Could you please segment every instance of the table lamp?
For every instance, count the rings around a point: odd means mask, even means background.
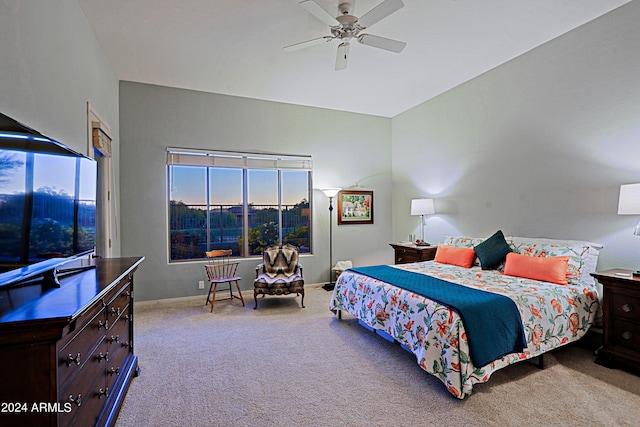
[[[621,185],[620,190],[618,210],[618,215],[640,215],[640,183],[635,184],[629,184]],[[640,222],[635,228],[633,234],[640,237]],[[640,277],[640,270],[633,273],[633,277]]]
[[[433,199],[411,199],[411,215],[421,215],[421,238],[420,242],[415,242],[419,246],[429,246],[430,244],[424,241],[424,215],[430,215],[435,213],[434,203]]]

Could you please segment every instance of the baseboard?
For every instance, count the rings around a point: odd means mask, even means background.
[[[159,302],[174,302],[196,300],[202,300],[206,299],[206,292],[200,295],[179,297],[167,298],[151,300],[138,301],[134,301],[134,307],[142,307],[155,304]],[[309,289],[322,288],[327,282],[322,282],[318,283],[306,284],[304,285],[305,289]],[[246,299],[246,295],[250,295],[253,299],[253,289],[247,290],[242,290],[244,299]]]
[[[201,294],[203,295],[168,298],[150,300],[138,301],[134,301],[134,307],[142,307],[151,305],[156,304],[160,302],[174,302],[194,300],[202,300],[206,299],[206,294]]]
[[[320,282],[322,283],[305,284],[304,287],[307,288],[319,288],[323,287],[326,283],[327,282]]]

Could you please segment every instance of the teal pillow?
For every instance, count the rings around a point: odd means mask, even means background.
[[[480,262],[481,268],[484,270],[496,269],[499,265],[505,261],[506,255],[512,251],[511,247],[507,243],[501,230],[499,230],[487,239],[473,248]]]

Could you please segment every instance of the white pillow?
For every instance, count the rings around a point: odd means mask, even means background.
[[[604,245],[587,241],[543,238],[531,238],[510,236],[506,238],[516,253],[533,255],[534,256],[559,256],[570,255],[569,265],[576,276],[573,280],[579,279],[584,282],[594,285],[596,280],[589,274],[596,271],[597,263],[599,252]]]

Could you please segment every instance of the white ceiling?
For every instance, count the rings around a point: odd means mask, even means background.
[[[481,74],[626,3],[631,0],[404,0],[405,7],[367,29],[368,33],[407,42],[407,47],[398,54],[355,43],[351,47],[347,70],[333,71],[337,40],[290,53],[282,51],[284,46],[331,34],[327,26],[299,6],[296,0],[77,0],[85,14],[119,79],[252,98],[392,117]],[[354,15],[361,16],[382,0],[356,0]],[[320,5],[337,16],[337,0],[316,0]]]

